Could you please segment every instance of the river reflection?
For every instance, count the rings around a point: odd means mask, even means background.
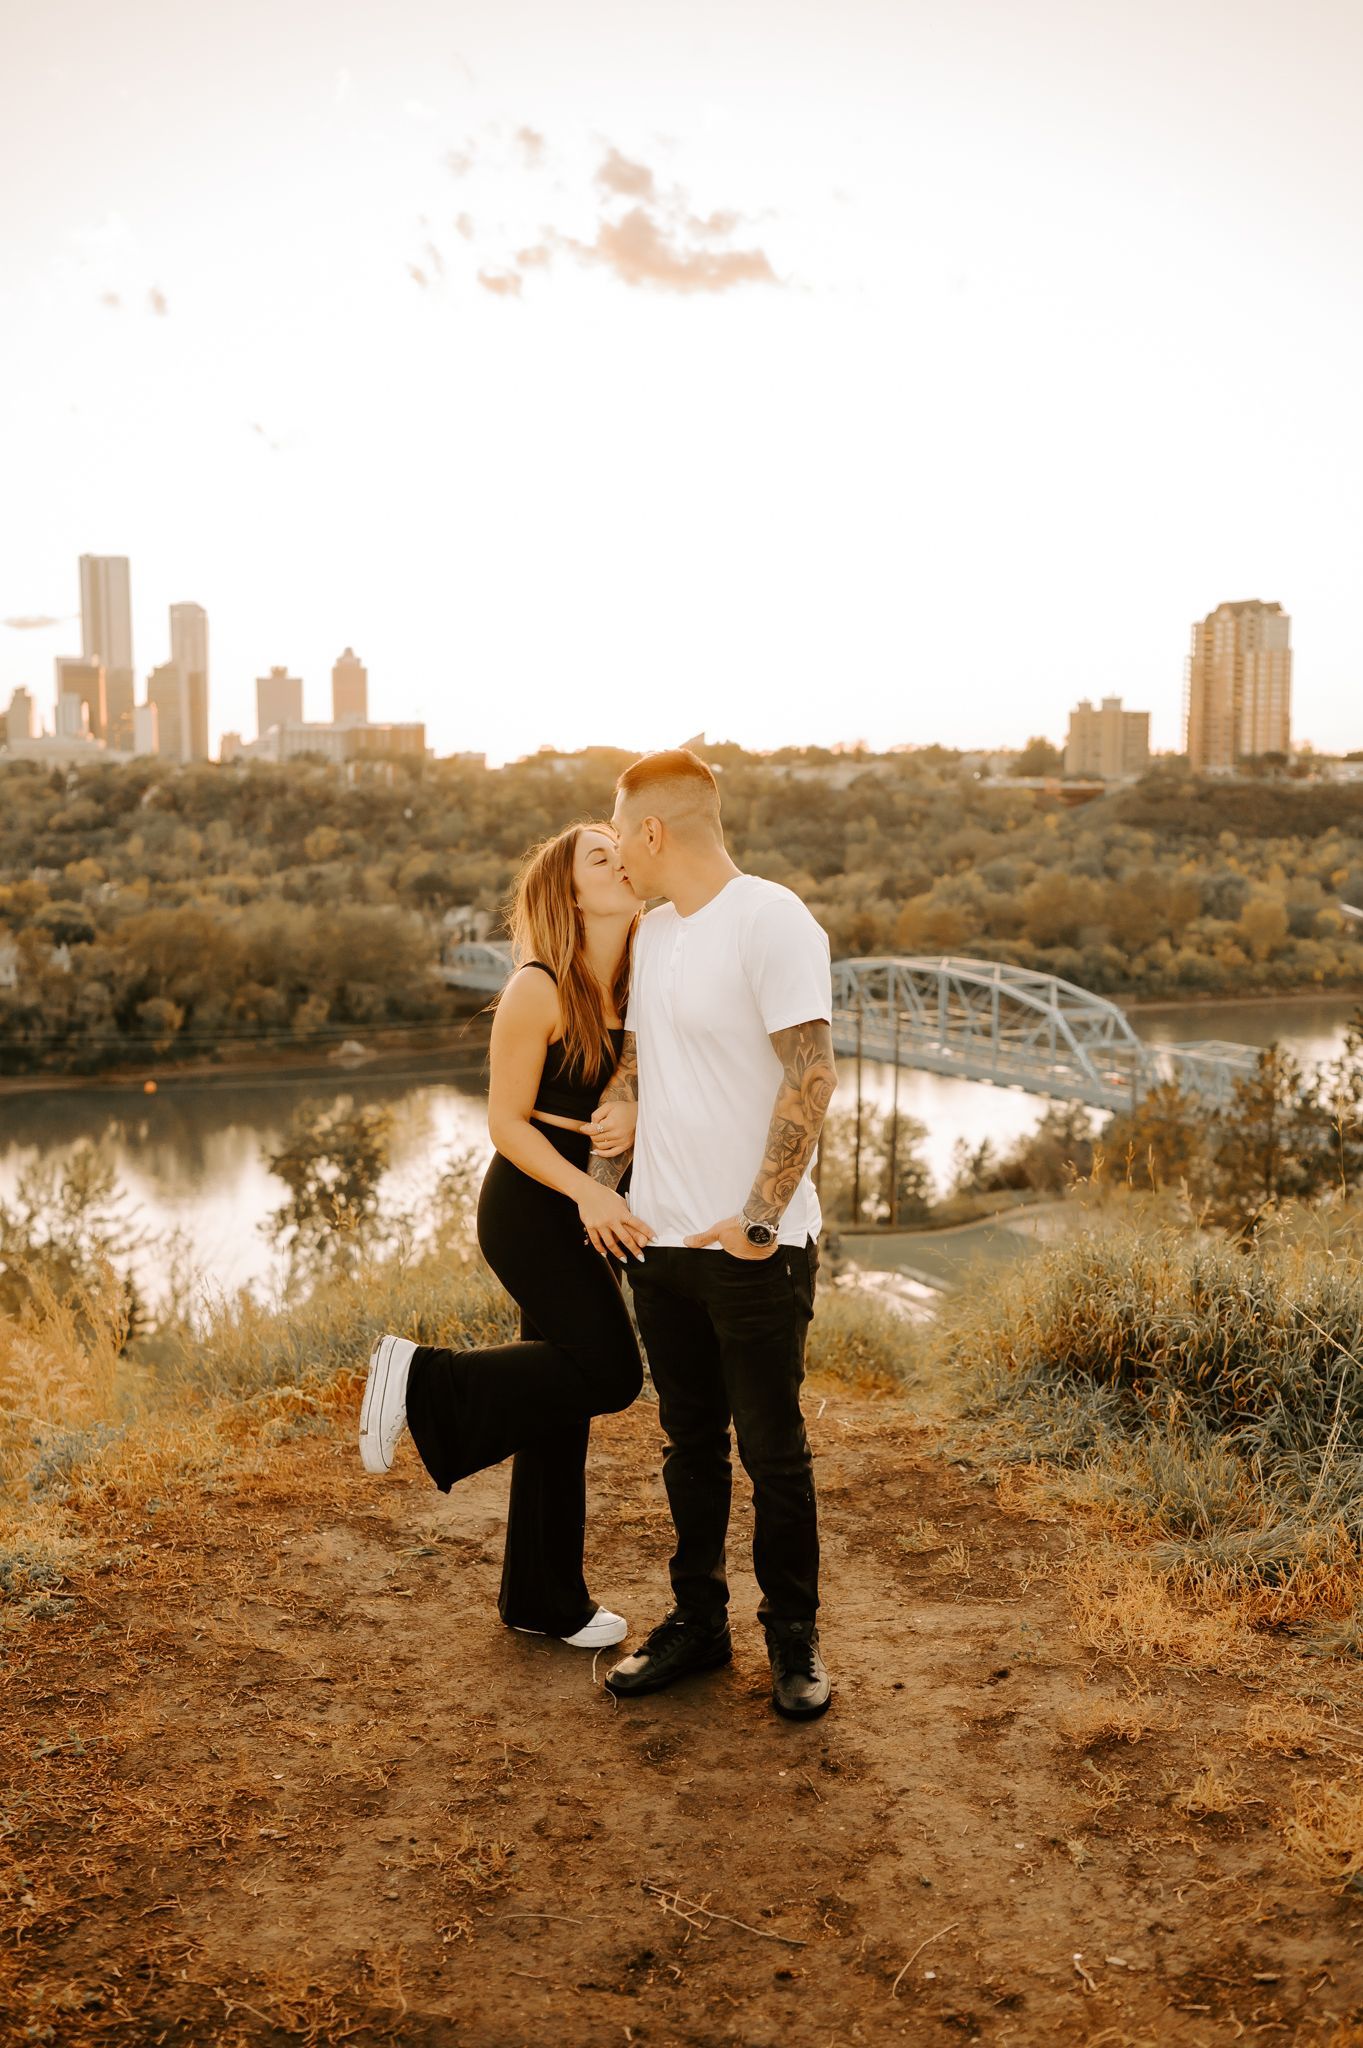
[[[20,1172],[40,1159],[59,1160],[82,1138],[102,1144],[113,1159],[130,1213],[154,1237],[183,1232],[195,1267],[216,1288],[231,1290],[249,1282],[268,1291],[278,1277],[271,1249],[259,1226],[286,1192],[264,1164],[264,1152],[279,1148],[294,1108],[304,1100],[387,1105],[393,1113],[392,1163],[382,1191],[389,1206],[415,1206],[444,1163],[457,1151],[488,1157],[482,1073],[464,1059],[456,1069],[436,1058],[399,1076],[360,1071],[336,1078],[231,1077],[204,1084],[167,1078],[153,1097],[133,1087],[43,1091],[0,1097],[0,1200],[11,1197]],[[1131,1014],[1140,1035],[1157,1042],[1214,1037],[1262,1046],[1276,1038],[1309,1064],[1337,1053],[1357,998],[1324,997],[1305,1000],[1154,1007]],[[939,1189],[949,1182],[955,1146],[962,1138],[973,1148],[987,1138],[1000,1150],[1034,1127],[1049,1105],[1045,1097],[901,1068],[898,1079],[900,1111],[925,1125],[924,1153]],[[888,1108],[894,1091],[894,1069],[887,1063],[863,1062],[864,1097]],[[152,1250],[136,1259],[139,1282],[152,1299],[164,1289],[164,1257]],[[855,1062],[843,1059],[839,1108],[853,1103]]]

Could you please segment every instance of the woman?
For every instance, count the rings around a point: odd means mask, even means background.
[[[615,1155],[630,1146],[632,1112],[617,1104],[592,1119],[597,1097],[618,1063],[638,901],[622,877],[612,828],[575,825],[531,852],[520,875],[510,922],[517,968],[498,1001],[491,1035],[489,1133],[495,1148],[479,1197],[476,1234],[485,1259],[521,1310],[521,1342],[473,1351],[422,1346],[390,1333],[379,1338],[371,1355],[360,1420],[360,1451],[366,1470],[387,1471],[405,1426],[437,1487],[446,1492],[456,1481],[514,1454],[500,1608],[505,1624],[595,1650],[624,1639],[627,1623],[592,1600],[584,1581],[585,1463],[591,1417],[628,1407],[641,1388],[638,1346],[608,1252],[639,1252],[652,1233],[631,1213],[623,1196],[589,1178],[591,1146]]]

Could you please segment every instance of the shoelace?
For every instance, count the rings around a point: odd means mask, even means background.
[[[778,1643],[777,1654],[780,1663],[786,1673],[801,1676],[813,1681],[816,1677],[815,1648],[813,1640],[808,1637],[794,1637]]]

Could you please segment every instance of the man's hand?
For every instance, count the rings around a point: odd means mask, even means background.
[[[630,1150],[633,1144],[638,1111],[636,1101],[601,1102],[590,1120],[579,1125],[580,1130],[591,1137],[594,1157],[612,1158]]]
[[[743,1219],[741,1215],[723,1219],[708,1230],[686,1238],[684,1242],[687,1248],[702,1248],[716,1244],[733,1256],[759,1263],[772,1257],[779,1247],[779,1240],[774,1240],[769,1246],[759,1247],[750,1243],[744,1231]]]

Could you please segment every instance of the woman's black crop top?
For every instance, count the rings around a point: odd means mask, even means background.
[[[611,1069],[590,1082],[567,1071],[562,1042],[557,1040],[548,1046],[541,1078],[533,1110],[585,1122],[595,1109],[601,1092],[619,1060],[624,1038],[623,1027],[609,1032],[614,1058]],[[531,961],[523,964],[538,967],[556,982],[556,977],[545,963]]]

